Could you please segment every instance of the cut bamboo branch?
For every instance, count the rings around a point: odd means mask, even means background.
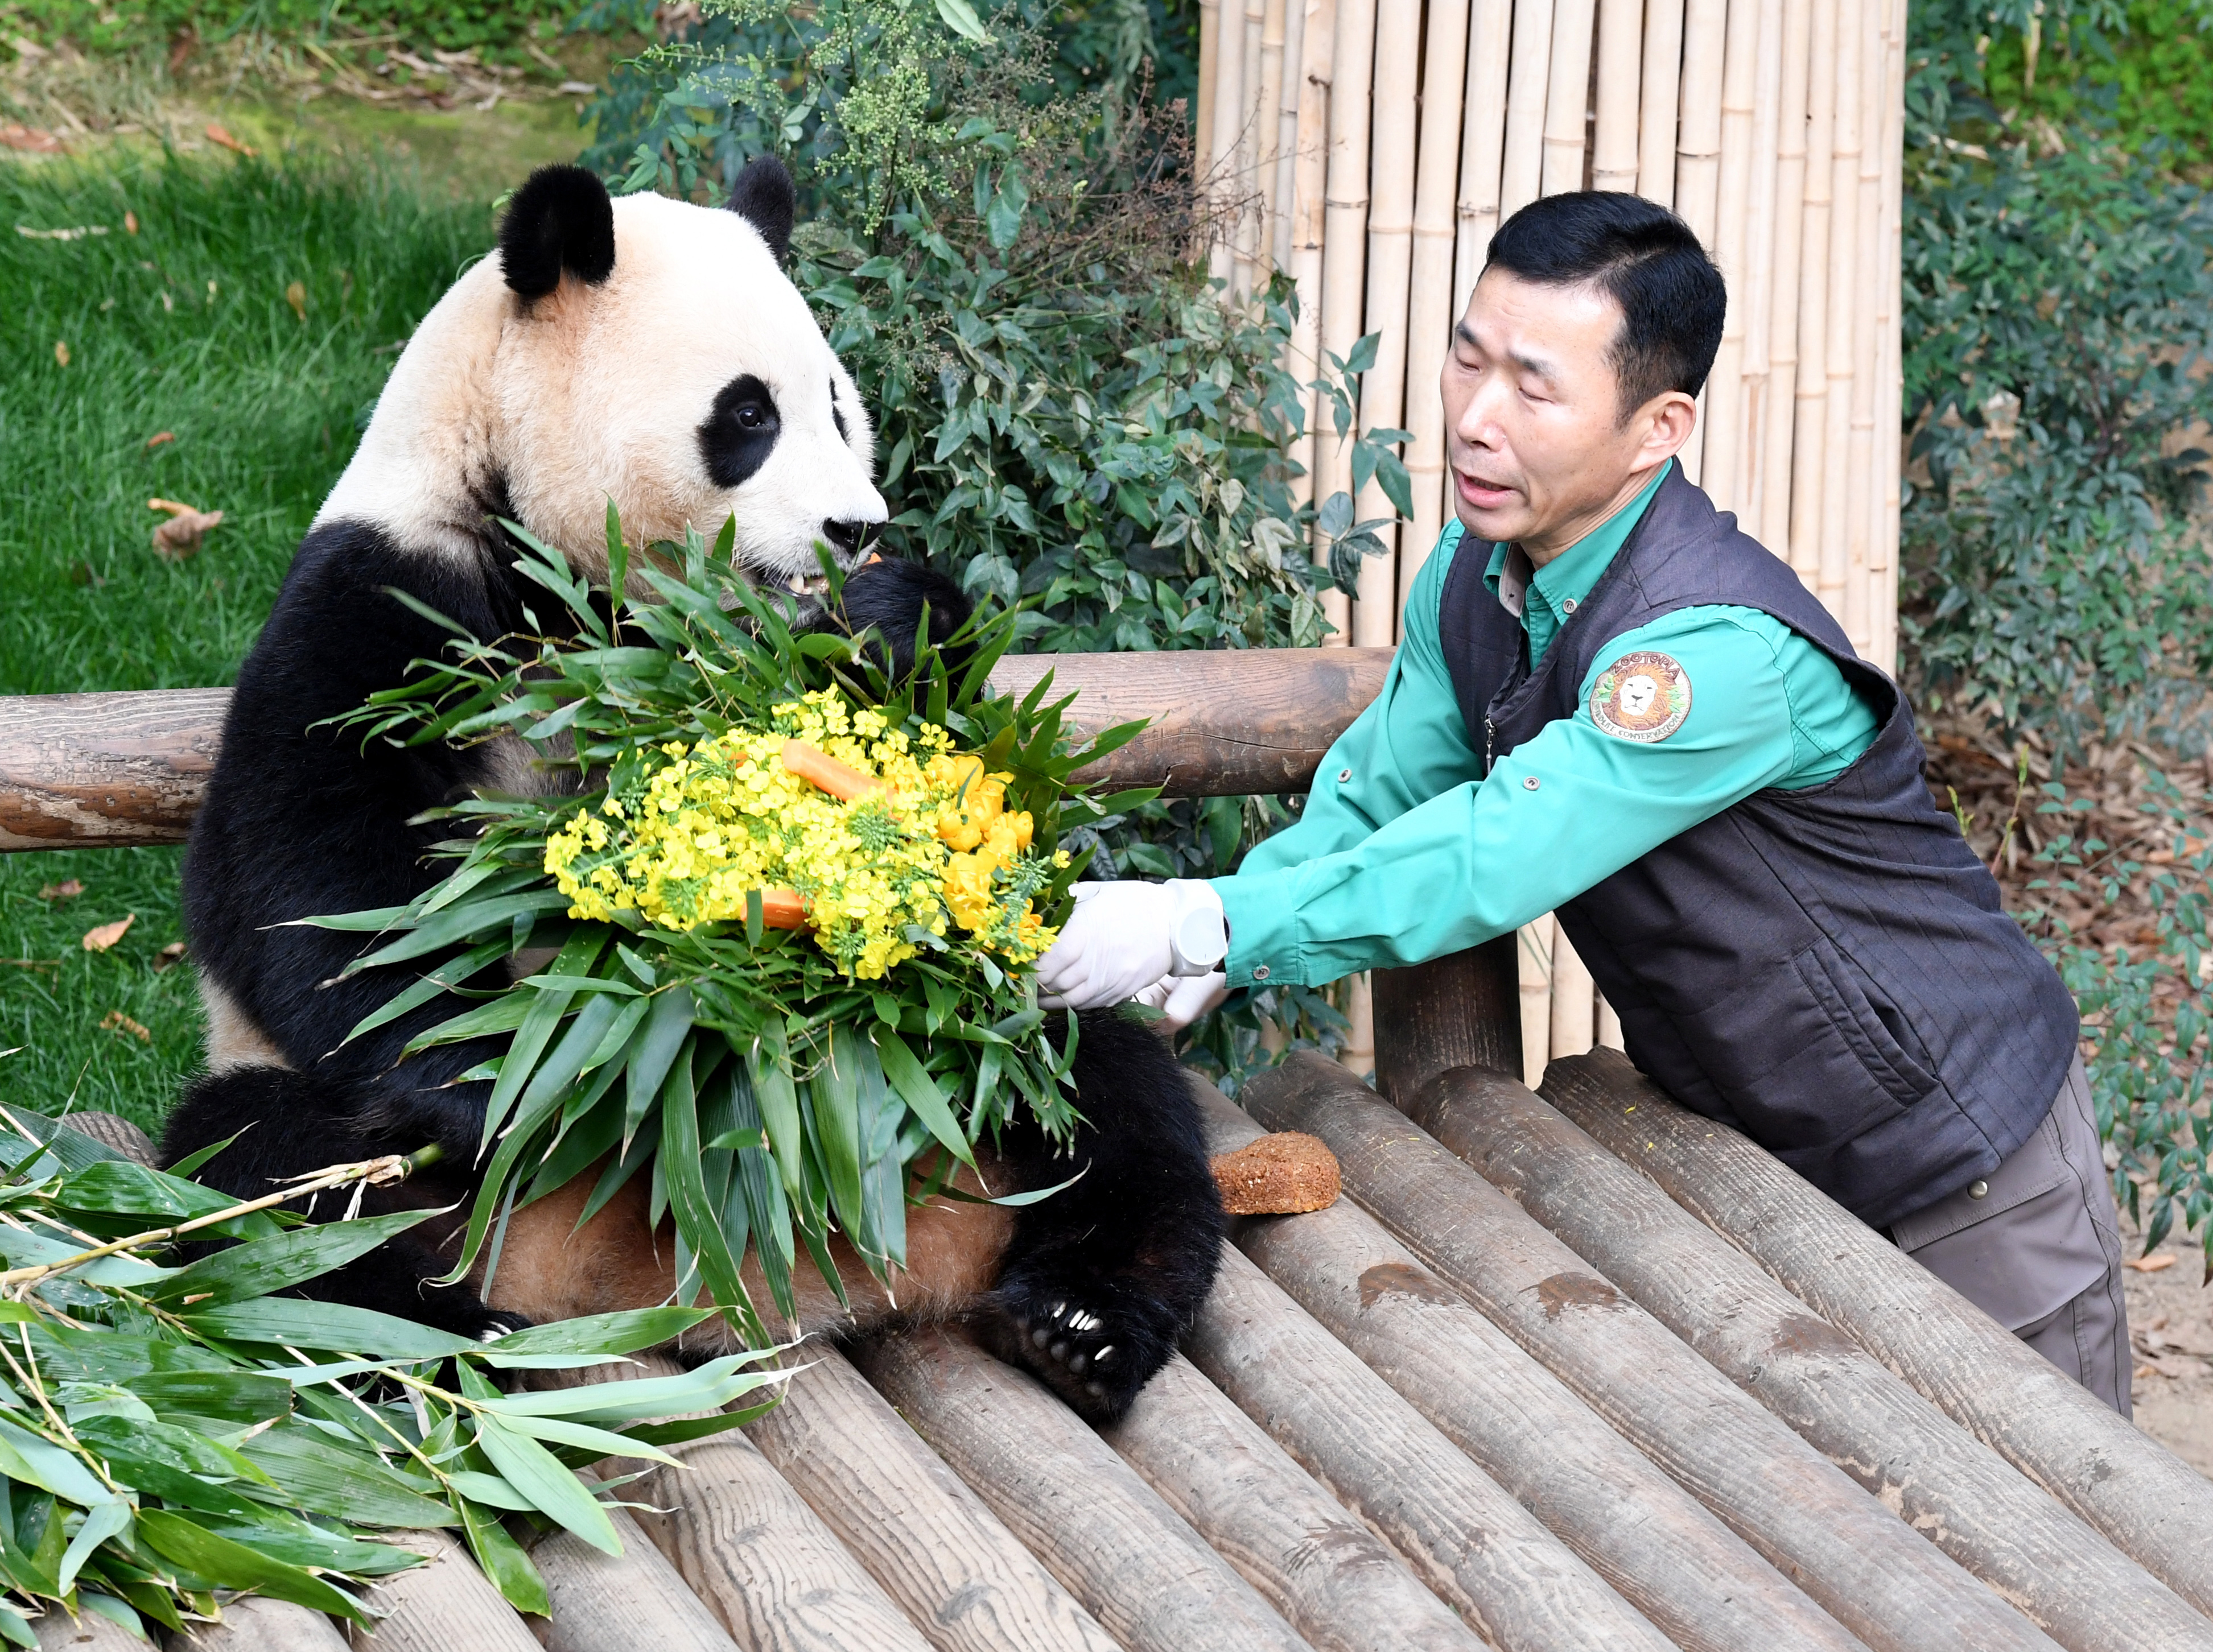
[[[1465,950],[1417,966],[1371,972],[1377,1047],[1376,1078],[1378,1090],[1394,1101],[1411,1096],[1438,1073],[1457,1066],[1477,1066],[1518,1074],[1522,1067],[1515,937],[1504,935],[1478,948]]]
[[[1321,290],[1322,372],[1333,373],[1329,359],[1347,359],[1362,334],[1369,193],[1369,141],[1377,0],[1337,0],[1337,26],[1329,108],[1329,140]],[[1338,440],[1332,428],[1318,434],[1315,493],[1318,501],[1352,489],[1350,442]],[[1353,641],[1350,602],[1332,587],[1324,598],[1324,610],[1344,644]]]
[[[1462,145],[1457,199],[1452,307],[1454,320],[1463,314],[1486,255],[1488,242],[1498,225],[1515,10],[1514,0],[1472,0],[1465,83]]]
[[[1440,380],[1457,313],[1452,309],[1459,160],[1462,145],[1461,106],[1469,16],[1466,5],[1441,0],[1430,8],[1425,42],[1412,233],[1412,258],[1408,318],[1409,349],[1404,426],[1413,436],[1405,452],[1414,502],[1411,526],[1402,531],[1398,558],[1397,608],[1401,616],[1411,588],[1452,513],[1445,481],[1445,438]]]
[[[1959,1563],[2074,1652],[2133,1652],[2143,1646],[2213,1649],[2213,1625],[1844,1336],[1548,1104],[1504,1077],[1468,1072],[1445,1076],[1417,1099],[1410,1116],[1552,1230],[1625,1292]],[[1618,1063],[1555,1058],[1547,1090],[1600,1091]]]
[[[1377,7],[1365,308],[1362,331],[1379,337],[1376,363],[1361,382],[1360,424],[1368,428],[1402,428],[1407,398],[1408,322],[1417,135],[1422,0],[1379,0]],[[1354,642],[1356,647],[1390,647],[1397,636],[1399,529],[1392,525],[1377,530],[1385,549],[1362,562],[1353,616]],[[1397,513],[1373,478],[1356,497],[1356,518],[1392,519]]]
[[[1511,60],[1508,93],[1498,212],[1503,222],[1541,193],[1545,109],[1550,87],[1550,56],[1552,44],[1554,0],[1517,0],[1513,8]]]
[[[1753,301],[1747,267],[1748,226],[1753,185],[1755,96],[1758,79],[1761,17],[1770,0],[1739,0],[1728,7],[1726,49],[1721,87],[1720,157],[1714,252],[1728,288],[1728,307],[1717,355],[1706,387],[1700,484],[1721,509],[1742,511],[1741,452],[1747,327]],[[1686,115],[1694,106],[1686,88]],[[1692,72],[1686,51],[1686,81]]]
[[[1240,0],[1222,0],[1217,35],[1206,173],[1202,175],[1214,197],[1213,239],[1209,253],[1210,275],[1217,279],[1229,280],[1235,270],[1235,226],[1223,219],[1236,206],[1244,180],[1240,170],[1238,151],[1245,109],[1244,7]]]
[[[1794,428],[1790,446],[1790,544],[1792,566],[1811,589],[1817,581],[1826,538],[1826,490],[1831,378],[1829,344],[1833,325],[1829,301],[1835,228],[1833,146],[1837,131],[1838,0],[1814,0],[1812,13],[1801,269],[1796,319],[1798,352]],[[1847,307],[1847,288],[1838,295]]]
[[[1521,1028],[1521,1069],[1526,1083],[1539,1083],[1550,1050],[1552,1020],[1552,962],[1557,923],[1554,915],[1548,913],[1519,929],[1516,934],[1517,978]]]
[[[1680,1108],[1619,1056],[1594,1054],[1582,1070],[1600,1083],[1557,1086],[1559,1109],[1803,1301],[2202,1612],[2213,1612],[2213,1484],[2113,1412],[1937,1278],[1734,1130]]]
[[[1678,160],[1678,129],[1685,15],[1685,0],[1647,0],[1643,22],[1642,78],[1637,191],[1662,206],[1674,206]]]
[[[738,1652],[737,1644],[625,1511],[611,1509],[608,1515],[624,1546],[620,1556],[608,1556],[566,1531],[557,1531],[534,1546],[531,1556],[544,1577],[552,1609],[543,1643],[548,1652]]]
[[[193,1624],[190,1638],[173,1637],[170,1643],[182,1652],[346,1652],[347,1640],[327,1616],[302,1606],[264,1596],[242,1596],[223,1604],[221,1622],[212,1625]],[[59,1643],[73,1652],[97,1652],[92,1643],[76,1643],[66,1634]],[[144,1644],[125,1637],[125,1643],[143,1649]]]
[[[1808,164],[1813,0],[1786,0],[1781,47],[1781,89],[1777,169],[1772,219],[1773,267],[1767,349],[1768,379],[1760,410],[1760,538],[1775,555],[1789,562],[1796,560],[1791,544],[1793,458],[1805,246],[1803,239]]]
[[[747,1436],[939,1652],[1119,1652],[1105,1631],[834,1348],[812,1351],[812,1363],[793,1377],[783,1402],[748,1427]]]
[[[1493,1645],[1521,1652],[1579,1652],[1594,1646],[1665,1652],[1668,1642],[1543,1526],[1237,1251],[1226,1251],[1212,1295],[1186,1346],[1192,1362],[1292,1456],[1411,1563],[1429,1586]]]
[[[1548,1058],[1586,1054],[1592,1047],[1595,1037],[1595,986],[1589,971],[1580,958],[1564,928],[1556,920],[1551,971],[1552,1008]]]
[[[426,1564],[378,1580],[374,1600],[388,1614],[377,1622],[373,1634],[357,1625],[348,1625],[349,1644],[365,1652],[448,1652],[463,1646],[475,1652],[541,1652],[537,1638],[449,1533],[408,1532],[402,1540],[405,1546],[430,1557]]]
[[[1237,1242],[1271,1279],[1581,1557],[1679,1647],[1701,1652],[1780,1652],[1786,1647],[1862,1652],[1861,1645],[1480,1314],[1420,1264],[1368,1214],[1342,1199],[1335,1206],[1292,1220],[1244,1223]],[[1209,1103],[1210,1146],[1228,1151],[1259,1134],[1259,1126],[1216,1094]]]
[[[1265,1598],[1318,1652],[1480,1652],[1482,1644],[1448,1607],[1419,1582],[1399,1557],[1334,1499],[1180,1354],[1148,1384],[1130,1417],[1104,1436],[1149,1484]]]
[[[1250,1113],[1271,1129],[1298,1129],[1320,1137],[1338,1157],[1346,1190],[1436,1272],[1616,1429],[1875,1652],[1923,1652],[1933,1646],[2051,1649],[2053,1643],[1602,1278],[1581,1258],[1447,1151],[1331,1064],[1302,1052],[1247,1084],[1240,1096]]]
[[[1033,1378],[991,1358],[963,1338],[941,1329],[866,1342],[856,1350],[856,1364],[884,1395],[1129,1652],[1306,1652],[1307,1643],[1106,1444]]]
[[[684,1467],[659,1469],[641,1483],[638,1499],[660,1512],[639,1515],[638,1521],[697,1595],[748,1652],[839,1652],[861,1646],[884,1652],[931,1652],[930,1645],[825,1524],[742,1433],[729,1432],[668,1449]]]
[[[1593,137],[1592,188],[1635,193],[1639,181],[1640,94],[1643,88],[1643,21],[1644,0],[1602,0],[1597,15],[1597,88]]]
[[[1545,195],[1577,191],[1582,187],[1588,123],[1594,0],[1552,0],[1552,33],[1547,67],[1547,87],[1539,193]]]

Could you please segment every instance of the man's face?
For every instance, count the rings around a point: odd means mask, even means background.
[[[1441,376],[1456,514],[1472,534],[1489,541],[1519,541],[1540,562],[1588,531],[1635,492],[1689,432],[1689,399],[1680,397],[1682,434],[1655,448],[1655,411],[1673,392],[1622,421],[1619,383],[1608,355],[1625,319],[1618,303],[1595,285],[1542,286],[1496,269],[1479,278]]]

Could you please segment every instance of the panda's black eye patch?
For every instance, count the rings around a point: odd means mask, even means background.
[[[747,374],[733,380],[719,392],[711,411],[698,432],[702,457],[710,477],[720,488],[735,489],[751,478],[765,463],[780,432],[780,419],[772,393],[760,378]]]

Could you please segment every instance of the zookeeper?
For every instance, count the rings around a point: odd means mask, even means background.
[[[1545,197],[1516,213],[1496,234],[1441,377],[1456,513],[1413,584],[1386,687],[1330,750],[1298,823],[1251,850],[1234,878],[1089,884],[1039,975],[1050,999],[1086,1008],[1144,995],[1187,1022],[1227,989],[1324,982],[1373,968],[1409,965],[1479,944],[1552,910],[1620,1018],[1629,1057],[1686,1105],[1742,1129],[2126,1416],[2131,1378],[2117,1220],[2078,1048],[2077,1011],[2054,971],[2003,910],[1995,881],[1929,793],[1909,708],[1789,568],[1716,509],[1676,463],[1721,337],[1726,298],[1722,276],[1680,218],[1633,195],[1587,191]]]

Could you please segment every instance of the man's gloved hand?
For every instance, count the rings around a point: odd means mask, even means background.
[[[1228,951],[1226,926],[1219,897],[1204,880],[1177,880],[1155,884],[1135,880],[1076,885],[1076,905],[1055,944],[1038,962],[1040,1002],[1053,1008],[1092,1009],[1130,1000],[1166,976],[1204,976],[1222,965]]]
[[[1218,969],[1207,975],[1189,977],[1166,976],[1136,995],[1138,1001],[1163,1012],[1162,1029],[1173,1036],[1211,1011],[1228,995],[1225,973]]]

